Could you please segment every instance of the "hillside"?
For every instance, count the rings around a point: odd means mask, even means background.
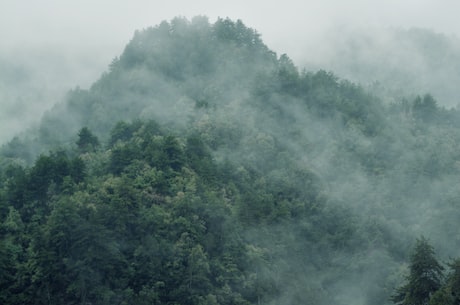
[[[378,29],[372,27],[365,29],[351,29],[345,28],[327,33],[318,48],[321,51],[313,50],[308,52],[302,63],[310,69],[328,69],[348,79],[365,85],[389,100],[397,101],[406,96],[414,96],[422,92],[428,92],[437,97],[440,105],[456,108],[459,104],[460,91],[457,85],[460,80],[460,42],[457,37],[435,32],[431,30],[420,28],[402,29],[398,28]]]
[[[76,89],[44,116],[38,128],[18,137],[1,149],[0,237],[1,304],[332,304],[388,304],[395,288],[403,283],[410,251],[418,236],[427,236],[444,261],[457,256],[460,233],[458,228],[460,165],[460,112],[441,107],[429,93],[388,104],[362,87],[321,70],[317,72],[299,71],[287,55],[278,56],[263,43],[258,33],[239,22],[221,18],[211,25],[203,16],[190,21],[180,18],[137,32],[119,57],[114,59],[107,72],[87,90]]]

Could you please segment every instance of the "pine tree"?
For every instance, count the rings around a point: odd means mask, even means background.
[[[442,271],[444,269],[435,258],[433,247],[429,244],[428,240],[422,236],[417,241],[410,259],[410,273],[406,280],[407,282],[402,286],[397,289],[396,294],[392,296],[392,300],[395,304],[408,305],[425,305],[429,303],[430,298],[435,292],[441,288],[443,275]]]
[[[79,131],[78,136],[79,138],[76,143],[80,152],[83,153],[94,152],[100,144],[98,138],[86,127],[84,127]]]

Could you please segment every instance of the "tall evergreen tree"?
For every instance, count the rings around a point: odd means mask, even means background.
[[[94,152],[100,144],[98,139],[87,127],[83,127],[79,132],[78,134],[79,138],[76,143],[78,147],[78,148],[81,153]]]
[[[417,241],[410,259],[410,273],[405,284],[397,289],[396,294],[392,296],[392,300],[395,304],[408,305],[425,305],[429,303],[430,298],[435,292],[441,288],[443,275],[442,271],[444,269],[436,259],[433,247],[429,244],[428,240],[422,236]]]
[[[449,275],[448,274],[447,285],[447,290],[449,293],[452,299],[452,304],[456,305],[460,305],[460,258],[458,258],[448,265],[451,271]]]

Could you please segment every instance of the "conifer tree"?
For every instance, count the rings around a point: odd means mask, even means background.
[[[392,296],[392,300],[395,304],[408,305],[424,305],[428,304],[432,295],[441,288],[442,284],[443,270],[444,269],[436,259],[434,253],[434,249],[429,243],[427,239],[422,236],[417,241],[410,259],[410,273],[406,280],[405,284],[397,289],[396,294]]]
[[[83,127],[79,132],[78,134],[79,138],[76,143],[81,153],[94,152],[99,145],[99,141],[97,137],[86,127]]]

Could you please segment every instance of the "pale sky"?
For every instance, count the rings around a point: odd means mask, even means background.
[[[117,55],[129,40],[135,30],[158,24],[163,20],[169,20],[176,16],[192,17],[196,15],[207,15],[212,21],[219,16],[235,19],[242,19],[245,24],[256,29],[268,45],[280,53],[295,53],[311,39],[317,39],[327,28],[344,26],[377,27],[423,27],[447,34],[455,33],[460,37],[460,24],[458,16],[460,9],[460,0],[325,0],[317,1],[307,0],[261,1],[239,0],[225,1],[197,0],[193,1],[177,0],[160,1],[154,0],[6,0],[0,0],[0,49],[8,49],[20,47],[30,48],[42,46],[61,46],[75,51],[106,50],[111,57]]]

